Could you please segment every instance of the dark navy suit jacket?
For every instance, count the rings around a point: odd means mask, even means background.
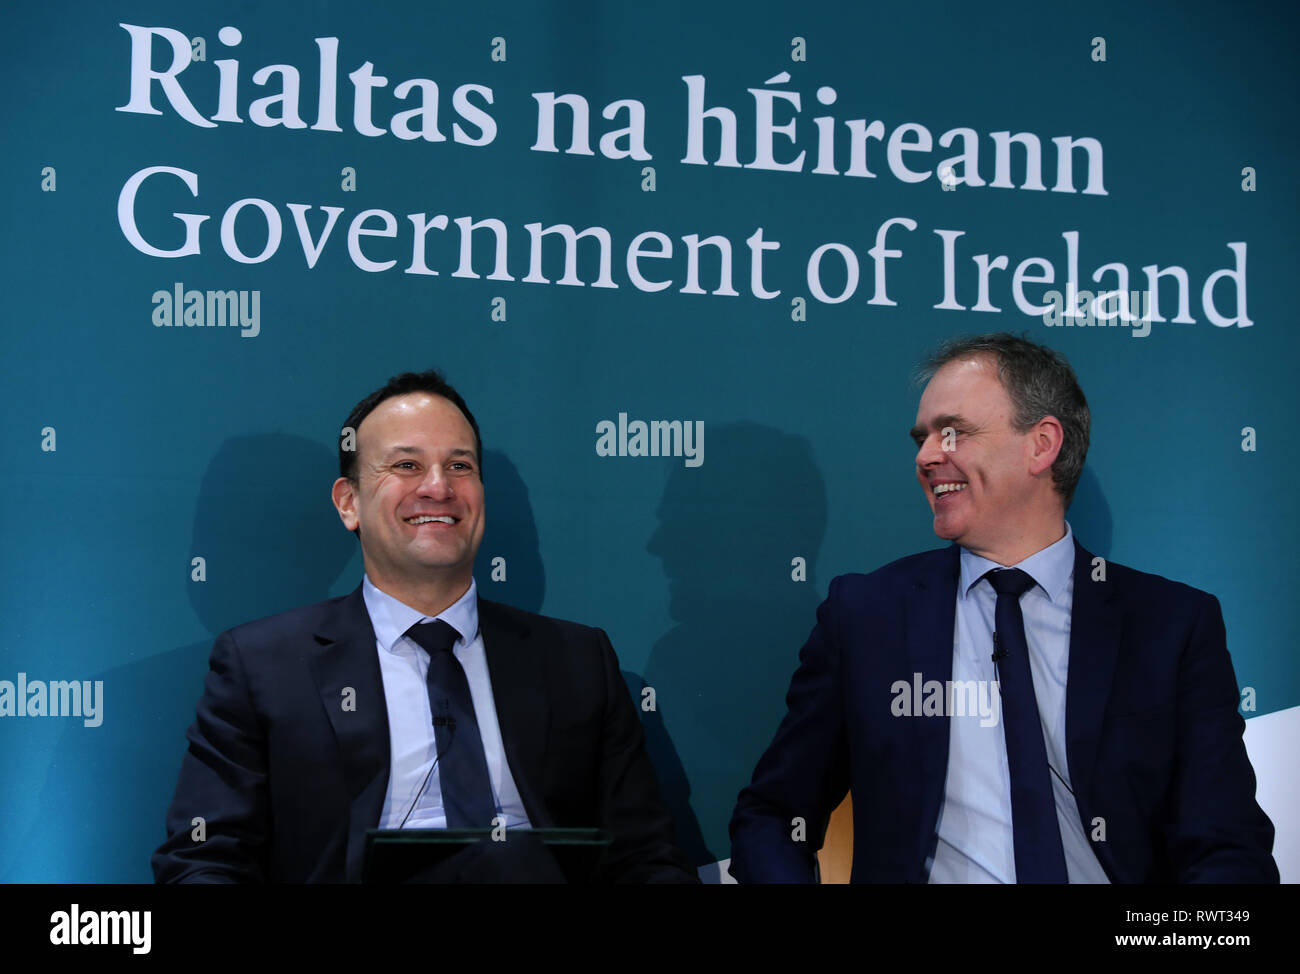
[[[373,630],[360,588],[348,595],[237,627],[218,636],[167,822],[168,837],[152,858],[155,877],[159,882],[357,882],[360,878],[365,831],[378,826],[391,769],[389,723]],[[695,873],[673,844],[671,819],[661,803],[638,716],[605,632],[479,599],[479,620],[506,758],[533,827],[601,827],[613,835],[598,878],[608,881],[696,881]],[[194,841],[194,817],[205,819],[206,839]],[[348,687],[356,709],[343,708]]]
[[[1107,562],[1104,580],[1094,581],[1093,556],[1076,543],[1073,604],[1066,696],[1067,768],[1085,835],[1094,836],[1096,819],[1105,820],[1105,840],[1092,842],[1100,865],[1114,883],[1187,882],[1278,882],[1279,874],[1271,855],[1274,827],[1255,801],[1255,777],[1243,744],[1238,692],[1217,598],[1182,584]],[[741,882],[813,882],[815,858],[829,814],[852,789],[854,833],[852,882],[926,882],[925,860],[934,854],[948,762],[948,717],[901,718],[891,715],[892,684],[918,673],[945,682],[951,678],[960,548],[954,546],[901,559],[868,575],[844,575],[833,580],[788,691],[787,712],[733,813],[731,873]],[[793,841],[795,817],[807,822],[808,840]]]

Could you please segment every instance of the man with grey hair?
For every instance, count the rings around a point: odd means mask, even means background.
[[[854,882],[1194,883],[1277,882],[1272,824],[1254,800],[1255,778],[1242,741],[1243,721],[1219,603],[1209,593],[1094,557],[1077,542],[1064,516],[1082,471],[1089,440],[1089,405],[1063,356],[1015,335],[997,334],[952,341],[926,362],[925,387],[911,434],[917,448],[915,474],[932,510],[934,532],[954,545],[901,559],[868,575],[845,575],[833,580],[786,696],[788,711],[737,804],[731,823],[733,875],[741,882],[815,882],[817,850],[829,816],[850,789],[853,797]]]

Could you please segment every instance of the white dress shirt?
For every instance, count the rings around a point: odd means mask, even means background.
[[[412,625],[438,618],[453,626],[461,635],[454,644],[453,653],[465,671],[487,763],[497,815],[504,817],[506,828],[531,826],[505,756],[478,618],[476,585],[472,579],[468,590],[457,602],[435,617],[428,617],[375,587],[367,576],[363,582],[363,596],[375,633],[387,709],[391,755],[391,769],[379,828],[446,828],[438,769],[435,765],[437,747],[427,689],[428,653],[404,634]]]
[[[950,716],[949,758],[935,854],[928,866],[930,883],[1015,883],[1015,863],[1010,780],[1003,721],[984,728],[977,713],[971,716]],[[1020,598],[1035,695],[1042,725],[1055,802],[1070,883],[1109,883],[1084,831],[1070,784],[1066,750],[1066,692],[1074,585],[1074,541],[1068,522],[1064,537],[1013,566],[1027,572],[1037,583]],[[953,654],[953,681],[997,681],[996,666],[991,660],[996,594],[983,574],[1002,565],[961,549]]]

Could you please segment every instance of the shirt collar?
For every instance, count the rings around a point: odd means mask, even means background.
[[[429,617],[379,589],[366,576],[363,580],[363,596],[375,633],[378,644],[384,651],[392,652],[397,643],[412,625],[441,618],[462,634],[456,645],[466,644],[474,640],[478,633],[478,621],[476,583],[472,578],[469,588],[461,598],[435,617]]]
[[[1062,603],[1073,575],[1074,561],[1074,550],[1072,530],[1067,520],[1065,534],[1063,538],[1031,555],[1014,566],[1003,566],[963,548],[960,552],[960,592],[964,597],[988,571],[1004,567],[1016,567],[1030,575],[1054,603]]]

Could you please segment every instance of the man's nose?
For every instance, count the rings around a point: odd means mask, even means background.
[[[925,437],[918,450],[915,461],[918,468],[924,469],[943,463],[948,454],[942,448],[943,439],[938,431],[934,431]]]
[[[450,477],[439,467],[432,465],[421,482],[421,492],[437,499],[443,500],[451,497],[454,494]]]

